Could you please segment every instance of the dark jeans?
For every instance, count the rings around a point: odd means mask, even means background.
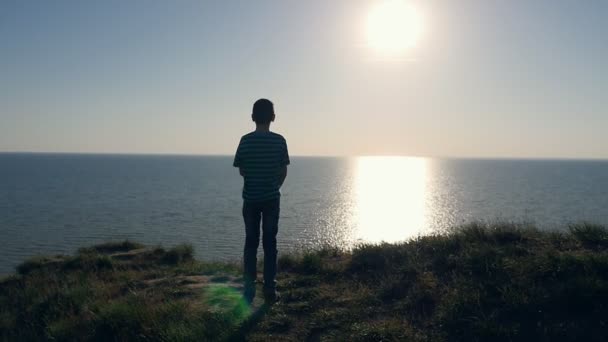
[[[277,255],[277,243],[276,238],[278,231],[278,224],[280,208],[280,199],[259,202],[249,202],[245,201],[243,205],[243,214],[246,231],[246,238],[244,250],[244,278],[246,288],[254,285],[257,275],[257,250],[259,245],[260,235],[260,222],[262,222],[264,257],[264,285],[265,291],[275,291],[276,285]]]

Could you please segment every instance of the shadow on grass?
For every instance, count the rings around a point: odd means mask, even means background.
[[[239,328],[231,335],[228,337],[227,341],[244,341],[248,335],[251,330],[263,319],[270,309],[269,305],[264,304],[260,307],[252,311],[247,319],[243,321]]]

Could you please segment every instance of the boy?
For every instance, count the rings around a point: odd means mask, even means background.
[[[287,167],[290,163],[286,141],[281,135],[269,131],[270,123],[275,120],[273,103],[266,99],[260,99],[254,103],[251,116],[256,125],[256,130],[242,137],[238,146],[233,165],[239,168],[240,174],[244,179],[242,212],[245,224],[246,236],[244,251],[244,298],[250,305],[255,295],[256,289],[255,285],[257,272],[256,267],[260,233],[260,221],[262,221],[264,260],[264,297],[267,304],[271,304],[278,300],[278,294],[276,290],[276,281],[277,255],[276,239],[280,208],[280,189],[287,175]]]

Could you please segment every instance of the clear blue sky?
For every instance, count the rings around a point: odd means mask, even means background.
[[[424,17],[424,29],[416,44],[398,58],[380,59],[365,42],[366,16],[377,1],[368,0],[270,1],[83,1],[1,0],[0,5],[0,151],[233,154],[240,136],[253,128],[249,115],[253,101],[263,96],[274,100],[278,118],[273,128],[287,137],[293,155],[359,155],[384,154],[467,157],[541,157],[608,158],[608,0],[411,1]]]

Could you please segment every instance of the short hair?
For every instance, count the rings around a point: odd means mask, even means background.
[[[270,100],[266,99],[260,99],[255,102],[253,106],[252,117],[253,121],[259,124],[266,124],[271,122],[273,118],[274,113],[274,109],[273,104]]]

